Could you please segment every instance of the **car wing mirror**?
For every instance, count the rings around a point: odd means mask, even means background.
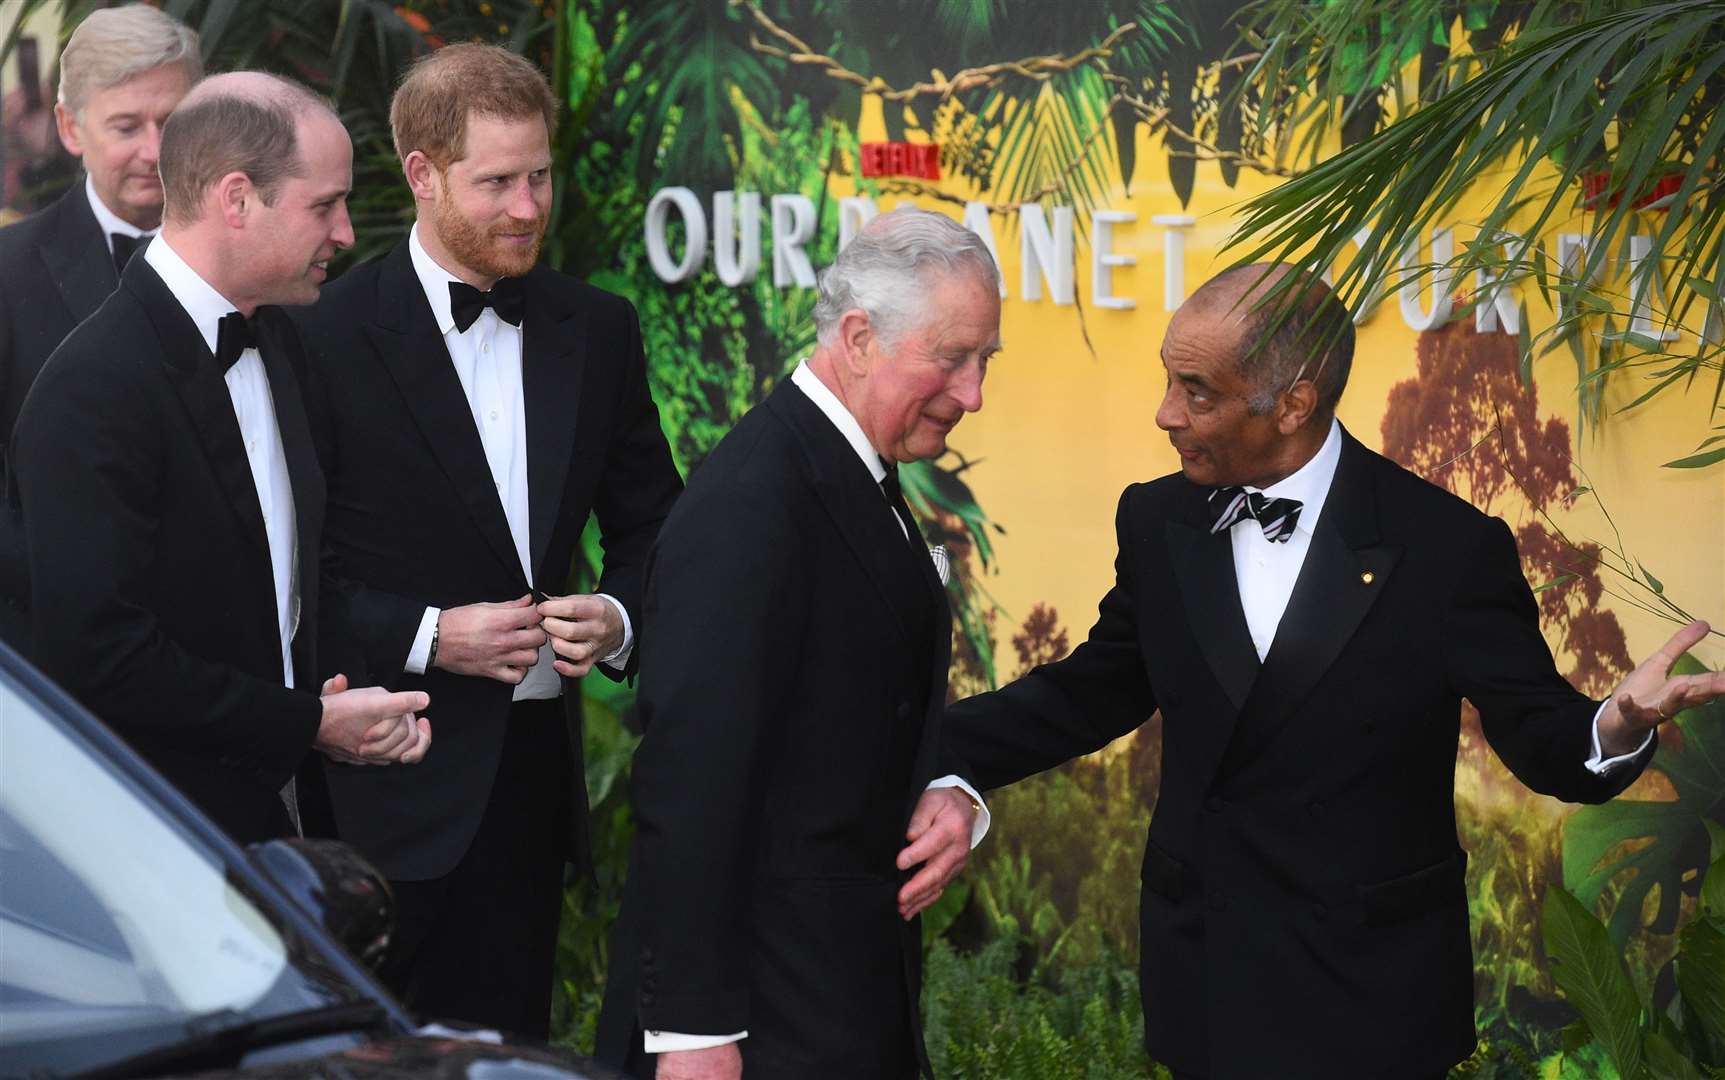
[[[256,864],[308,915],[364,965],[375,971],[386,955],[395,924],[394,899],[384,876],[352,847],[337,840],[289,838],[249,845],[248,852]]]

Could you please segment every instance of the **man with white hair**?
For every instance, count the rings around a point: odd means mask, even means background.
[[[917,914],[936,899],[988,825],[976,793],[938,754],[951,634],[950,610],[934,565],[898,485],[898,464],[938,457],[958,420],[981,407],[982,377],[999,344],[998,268],[980,239],[942,215],[901,208],[872,221],[822,276],[815,352],[711,452],[665,523],[648,570],[644,616],[655,632],[641,647],[643,741],[633,763],[637,832],[599,1031],[598,1056],[643,1078],[905,1079],[928,1071],[919,1018],[921,943]]]
[[[212,77],[190,93],[163,128],[161,168],[165,197],[163,232],[127,267],[117,291],[52,353],[19,413],[12,462],[23,510],[32,589],[36,656],[43,670],[105,721],[237,840],[248,843],[295,832],[291,780],[310,750],[372,764],[419,761],[429,746],[425,693],[348,688],[341,674],[318,688],[319,556],[326,493],[299,388],[304,351],[281,305],[314,301],[332,256],[354,240],[344,204],[351,184],[351,144],[329,104],[298,83],[261,73],[241,72]]]
[[[93,11],[72,33],[62,54],[55,127],[64,147],[83,162],[86,178],[48,208],[0,231],[0,447],[8,440],[27,391],[51,351],[114,291],[126,261],[160,226],[163,196],[156,168],[161,128],[167,116],[202,74],[196,33],[147,3]],[[0,516],[0,637],[21,648],[27,637],[27,570],[23,558],[21,529],[15,519]]]

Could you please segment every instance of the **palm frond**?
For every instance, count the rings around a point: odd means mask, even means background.
[[[1506,280],[1532,281],[1559,301],[1563,315],[1541,337],[1577,351],[1584,420],[1599,420],[1604,374],[1639,368],[1662,388],[1685,384],[1704,370],[1721,370],[1722,345],[1704,340],[1693,353],[1669,353],[1656,335],[1607,325],[1604,336],[1579,331],[1603,325],[1608,313],[1652,309],[1634,324],[1676,325],[1691,310],[1693,289],[1666,310],[1654,309],[1656,279],[1725,279],[1721,245],[1725,195],[1716,179],[1725,126],[1715,122],[1725,61],[1725,0],[1670,0],[1620,11],[1586,3],[1592,17],[1572,22],[1553,4],[1536,4],[1517,36],[1487,52],[1451,59],[1441,94],[1411,105],[1380,133],[1314,165],[1301,176],[1248,202],[1230,247],[1242,262],[1289,261],[1322,271],[1365,229],[1370,235],[1335,281],[1339,293],[1352,307],[1388,286],[1424,280],[1461,281],[1480,270]],[[1434,265],[1402,267],[1398,259],[1406,246],[1452,215],[1486,183],[1489,209],[1454,256]],[[1569,269],[1546,261],[1538,242],[1578,212],[1587,213],[1586,255]],[[1626,277],[1634,235],[1652,238],[1636,279],[1612,288]],[[1376,0],[1359,0],[1335,7],[1370,8]],[[1309,13],[1312,5],[1288,3],[1279,6]],[[1656,229],[1647,230],[1652,214],[1664,215]],[[1509,164],[1508,178],[1487,180]]]

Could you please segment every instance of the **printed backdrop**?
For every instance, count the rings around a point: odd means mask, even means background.
[[[335,93],[357,143],[354,211],[361,257],[392,244],[411,220],[381,120],[393,76],[413,52],[470,36],[507,42],[543,63],[569,106],[556,146],[559,193],[547,258],[636,301],[666,431],[686,471],[813,346],[811,278],[867,213],[908,203],[948,213],[992,237],[1006,281],[1002,352],[989,371],[983,411],[960,424],[946,458],[906,474],[907,491],[931,535],[955,552],[955,694],[998,684],[1081,641],[1112,575],[1114,505],[1124,485],[1176,470],[1178,461],[1152,419],[1165,383],[1157,353],[1173,307],[1223,265],[1238,205],[1297,166],[1221,105],[1243,69],[1228,62],[1230,3],[865,0],[643,2],[639,0],[423,0],[307,25],[309,5],[174,0],[167,6],[202,26],[213,66],[276,65]],[[1512,524],[1558,665],[1585,692],[1602,694],[1675,628],[1652,612],[1666,601],[1725,625],[1725,474],[1661,467],[1691,452],[1710,424],[1711,387],[1672,392],[1622,412],[1646,387],[1627,376],[1606,384],[1602,422],[1578,419],[1575,364],[1561,349],[1519,376],[1519,337],[1553,320],[1537,289],[1509,290],[1469,311],[1490,283],[1461,281],[1391,295],[1360,317],[1355,367],[1339,418],[1360,440]],[[969,877],[930,917],[930,1038],[938,1065],[968,1075],[1057,1076],[1040,1058],[1134,1054],[1138,863],[1159,777],[1159,732],[1154,719],[1101,754],[994,796],[996,824]],[[1579,811],[1524,791],[1497,762],[1465,710],[1455,784],[1470,873],[1480,1023],[1491,1059],[1558,1070],[1559,1030],[1575,1016],[1557,997],[1539,939],[1539,904],[1547,887],[1563,883],[1608,919],[1645,994],[1668,999],[1675,927],[1692,914],[1711,821],[1725,820],[1725,739],[1718,711],[1664,748],[1659,766],[1615,805]],[[589,686],[589,784],[601,825],[599,888],[573,890],[564,929],[560,1033],[586,1047],[627,833],[628,690]],[[45,151],[44,103],[18,86],[16,58],[5,82],[6,199],[16,208],[38,205],[66,175]],[[1481,178],[1482,199],[1459,208],[1450,238],[1424,236],[1414,262],[1466,236],[1494,178]],[[1710,668],[1725,664],[1725,638],[1711,637],[1695,653]],[[1579,218],[1544,237],[1550,255],[1587,224]],[[1008,1033],[1009,1000],[1043,1010]],[[1484,28],[1500,4],[1468,5]]]

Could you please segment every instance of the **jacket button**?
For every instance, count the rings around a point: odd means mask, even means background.
[[[1220,797],[1212,796],[1205,800],[1205,809],[1211,813],[1220,813],[1224,808],[1224,802]]]
[[[1325,805],[1319,800],[1312,800],[1308,805],[1308,811],[1313,816],[1322,816],[1325,811]]]
[[[640,997],[641,1004],[646,1007],[652,1007],[656,1001],[654,994],[650,991],[643,991]]]
[[[1208,900],[1208,905],[1211,911],[1224,912],[1228,910],[1228,901],[1220,894],[1212,893]]]
[[[654,951],[650,948],[643,948],[641,951],[641,958],[644,964],[652,964],[655,959]]]
[[[901,701],[896,707],[895,714],[900,721],[911,719],[911,710],[909,704]]]

